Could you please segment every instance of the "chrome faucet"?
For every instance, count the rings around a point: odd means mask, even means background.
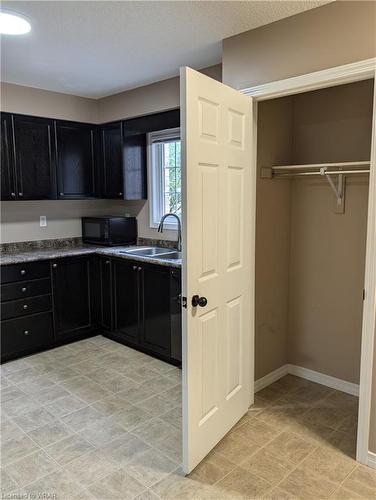
[[[158,231],[159,233],[163,233],[163,227],[165,219],[169,217],[175,217],[177,221],[178,227],[178,232],[177,249],[180,253],[182,249],[181,238],[181,223],[180,219],[178,215],[174,213],[167,213],[163,215],[159,224]]]

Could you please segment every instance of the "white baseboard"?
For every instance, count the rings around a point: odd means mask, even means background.
[[[352,395],[359,396],[359,385],[315,371],[295,365],[290,364],[286,364],[263,377],[255,381],[254,392],[257,392],[281,378],[287,374],[291,374],[329,387]]]
[[[376,469],[376,453],[374,453],[370,451],[368,451],[368,460],[367,465],[372,468]]]
[[[284,376],[288,373],[288,365],[286,364],[279,368],[269,373],[263,377],[256,380],[254,384],[254,391],[255,393],[270,385]]]

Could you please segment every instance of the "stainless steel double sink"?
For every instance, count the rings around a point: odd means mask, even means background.
[[[150,258],[154,258],[172,260],[176,260],[181,259],[181,252],[172,249],[157,247],[138,247],[136,248],[134,247],[129,249],[118,252],[130,255],[139,256]]]

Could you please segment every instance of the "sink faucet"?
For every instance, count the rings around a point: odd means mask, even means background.
[[[178,227],[178,232],[177,249],[180,253],[182,249],[181,238],[181,223],[180,219],[178,215],[174,213],[167,213],[162,216],[158,229],[158,232],[163,233],[163,227],[165,219],[169,217],[175,217],[177,221]]]

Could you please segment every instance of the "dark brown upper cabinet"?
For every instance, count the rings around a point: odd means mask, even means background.
[[[117,122],[100,126],[101,157],[100,162],[101,170],[102,188],[100,194],[100,198],[125,199],[124,192],[123,157],[122,122]]]
[[[21,200],[30,200],[57,199],[56,180],[55,144],[54,121],[50,119],[19,115],[12,115],[13,125],[13,148],[16,184],[16,199]]]
[[[12,200],[16,199],[16,191],[14,169],[12,139],[12,126],[11,115],[6,113],[1,113],[1,157],[0,161],[1,195],[1,200]]]
[[[62,121],[55,121],[57,159],[57,173],[58,195],[59,199],[81,199],[93,198],[97,196],[96,187],[97,127],[94,125],[74,122]]]

